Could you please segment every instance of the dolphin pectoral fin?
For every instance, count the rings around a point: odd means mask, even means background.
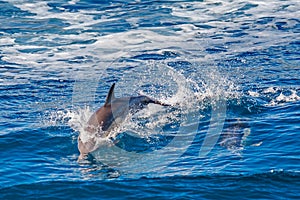
[[[112,86],[111,86],[107,96],[106,99],[104,106],[106,106],[110,104],[111,104],[111,102],[115,99],[114,92],[115,84],[114,82]]]

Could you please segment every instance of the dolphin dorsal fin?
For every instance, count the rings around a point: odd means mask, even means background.
[[[111,104],[111,102],[115,99],[114,92],[115,83],[114,82],[112,86],[111,86],[107,96],[106,99],[104,106],[108,106],[107,105]]]

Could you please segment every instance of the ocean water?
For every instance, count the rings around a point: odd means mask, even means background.
[[[153,199],[300,199],[300,193],[300,2],[296,0],[287,1],[281,0],[260,1],[256,0],[217,0],[190,1],[182,0],[158,1],[148,0],[124,1],[62,0],[50,1],[9,0],[0,2],[0,103],[1,107],[0,122],[0,199]],[[134,115],[128,116],[124,122],[106,138],[99,138],[100,147],[86,162],[78,162],[77,137],[87,137],[83,130],[90,115],[104,103],[107,92],[112,83],[116,83],[116,97],[144,94],[173,106],[167,107],[150,105]]]

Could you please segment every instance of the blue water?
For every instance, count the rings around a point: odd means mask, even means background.
[[[299,1],[255,1],[245,0],[229,1],[223,0],[215,1],[109,1],[76,0],[38,1],[21,0],[17,1],[0,1],[0,103],[1,107],[0,122],[0,199],[100,199],[104,198],[119,199],[146,198],[173,199],[300,199],[300,193],[300,23]],[[112,137],[104,140],[118,141],[117,148],[124,153],[112,152],[114,145],[99,148],[99,153],[85,162],[78,162],[77,136],[85,134],[82,130],[89,116],[104,103],[109,86],[116,81],[116,96],[128,96],[143,93],[172,105],[171,109],[151,105],[136,115],[130,117]]]

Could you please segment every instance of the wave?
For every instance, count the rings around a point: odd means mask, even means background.
[[[279,198],[277,197],[293,198],[297,197],[298,193],[300,178],[300,172],[277,171],[273,172],[259,173],[249,175],[222,175],[217,174],[196,176],[181,176],[152,178],[142,177],[138,179],[119,179],[98,180],[64,181],[54,181],[54,180],[28,184],[23,184],[0,188],[0,195],[1,199],[25,198],[28,199],[42,198],[69,199],[79,199],[83,198],[94,199],[105,198],[116,199],[120,198],[124,199],[131,198],[137,199],[142,198],[158,197],[163,198],[192,198],[201,197],[207,199],[222,197],[226,199],[230,199],[234,196],[242,196],[244,198]]]

